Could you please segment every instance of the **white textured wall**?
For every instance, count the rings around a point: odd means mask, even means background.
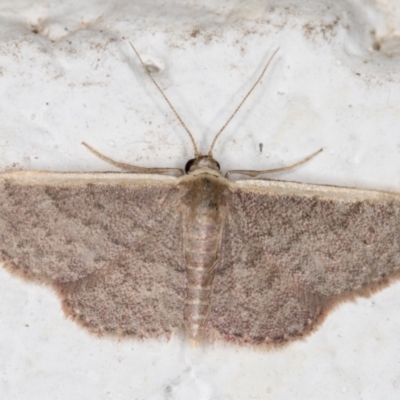
[[[161,69],[154,75],[192,131],[200,148],[206,152],[213,136],[248,89],[274,49],[281,48],[260,85],[217,143],[215,155],[224,170],[235,168],[260,169],[294,163],[323,146],[324,152],[306,165],[276,177],[280,179],[400,192],[400,4],[397,0],[307,1],[210,1],[84,1],[38,1],[0,1],[0,169],[45,169],[55,171],[94,171],[115,169],[89,153],[80,143],[86,141],[107,155],[122,161],[145,166],[183,166],[193,154],[187,136],[139,66],[128,40],[132,42],[145,60]],[[168,342],[117,341],[94,338],[63,317],[59,301],[51,290],[18,280],[0,269],[0,397],[6,399],[231,399],[398,399],[400,392],[400,284],[396,284],[370,298],[344,305],[335,310],[315,334],[278,351],[266,352],[220,345],[192,350],[179,336]]]

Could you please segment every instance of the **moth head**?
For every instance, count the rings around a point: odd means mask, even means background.
[[[188,173],[192,173],[197,170],[203,168],[207,168],[220,172],[220,166],[218,162],[213,158],[207,155],[205,156],[200,156],[195,158],[188,161],[185,167],[185,173],[188,174]]]

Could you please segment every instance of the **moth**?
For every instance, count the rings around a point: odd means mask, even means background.
[[[400,266],[400,194],[258,179],[261,174],[277,171],[229,171],[224,178],[212,153],[216,140],[264,75],[272,56],[257,80],[226,123],[216,135],[207,155],[200,155],[190,132],[162,90],[146,68],[138,52],[133,48],[145,71],[163,96],[187,132],[193,144],[195,157],[187,163],[185,171],[165,168],[141,168],[113,161],[85,145],[104,160],[131,171],[127,173],[62,173],[27,171],[0,174],[0,257],[10,271],[30,280],[51,285],[61,297],[65,313],[93,333],[141,338],[169,336],[182,327],[191,343],[220,340],[239,344],[264,345],[280,345],[304,337],[320,323],[332,307],[344,300],[360,295],[367,295],[398,277]],[[247,175],[255,179],[229,180],[231,174]],[[296,165],[315,157],[319,151]],[[181,176],[168,176],[171,171]]]

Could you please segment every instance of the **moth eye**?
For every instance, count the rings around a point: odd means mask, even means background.
[[[186,164],[185,169],[185,173],[187,174],[192,166],[193,166],[195,159],[193,159],[189,160]]]

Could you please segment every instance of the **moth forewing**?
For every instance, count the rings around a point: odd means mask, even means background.
[[[368,295],[399,277],[400,265],[400,194],[276,181],[238,181],[231,185],[231,195],[228,202],[224,241],[221,253],[224,264],[216,272],[208,330],[209,336],[239,343],[262,344],[282,344],[303,336],[314,329],[323,319],[334,305],[358,295]]]
[[[31,279],[51,284],[62,295],[65,312],[94,332],[99,333],[129,334],[141,337],[168,334],[182,324],[186,285],[182,246],[181,216],[179,211],[180,197],[176,178],[163,176],[126,174],[122,173],[54,173],[29,171],[0,174],[0,242],[1,258],[12,271]]]

